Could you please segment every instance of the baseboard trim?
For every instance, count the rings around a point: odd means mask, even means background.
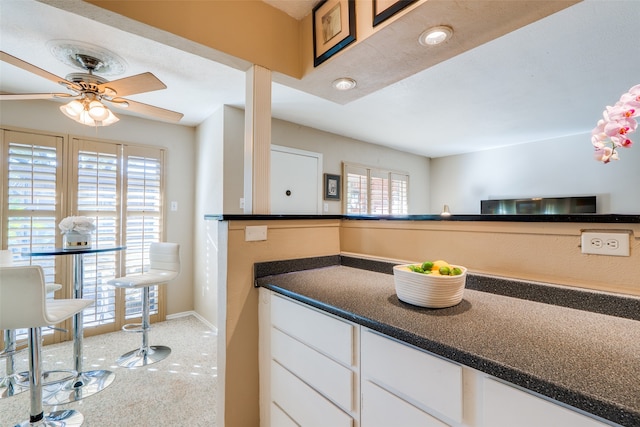
[[[195,317],[202,322],[207,326],[217,335],[218,331],[216,327],[203,317],[201,315],[194,311],[185,311],[187,312],[183,312],[171,314],[166,316],[166,320],[176,319],[189,316],[193,316]]]

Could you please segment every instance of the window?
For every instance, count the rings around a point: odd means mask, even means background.
[[[363,166],[344,163],[343,168],[343,174],[346,178],[345,183],[346,188],[345,207],[346,214],[402,215],[408,213],[408,184],[409,176],[403,173]]]
[[[62,180],[61,163],[63,138],[54,136],[10,131],[3,131],[2,136],[2,165],[0,166],[3,195],[2,212],[2,225],[3,247],[12,250],[15,265],[31,265],[31,260],[19,256],[19,252],[54,248],[57,235],[57,220],[61,214],[59,199],[60,187]],[[54,257],[41,257],[33,260],[33,264],[38,264],[43,267],[46,282],[53,282],[56,274]]]
[[[125,252],[110,252],[84,255],[84,275],[83,298],[94,299],[94,304],[83,311],[84,328],[92,334],[117,330],[129,319],[141,315],[140,290],[118,289],[107,284],[108,280],[122,274],[140,272],[148,263],[148,250],[150,243],[162,240],[163,222],[162,196],[163,186],[164,149],[103,141],[96,141],[7,130],[3,130],[1,143],[2,155],[0,196],[2,201],[0,238],[2,247],[12,250],[15,264],[38,264],[43,266],[47,281],[70,285],[59,293],[64,297],[71,297],[71,257],[21,257],[20,252],[61,247],[61,237],[57,225],[63,217],[79,215],[95,218],[96,229],[93,236],[94,244],[106,246],[122,244],[128,246]],[[164,296],[157,286],[151,289],[153,321],[164,317]]]

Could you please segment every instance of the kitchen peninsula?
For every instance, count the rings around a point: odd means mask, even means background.
[[[225,391],[217,412],[229,425],[252,426],[260,424],[258,352],[258,324],[259,290],[254,285],[254,264],[266,262],[334,256],[386,260],[392,262],[444,259],[467,267],[471,275],[509,278],[509,289],[524,292],[527,283],[547,283],[595,294],[606,292],[630,299],[640,296],[640,245],[636,236],[640,236],[640,219],[636,216],[599,215],[553,216],[542,218],[509,218],[489,216],[454,216],[445,221],[435,216],[391,218],[297,215],[209,215],[206,222],[211,244],[209,259],[218,290],[218,324],[220,339],[219,360],[224,360],[219,369],[220,385]],[[581,231],[594,229],[629,233],[631,257],[606,257],[582,254],[580,248]],[[546,310],[568,310],[573,322],[588,324],[590,316],[611,316],[573,308],[569,309],[534,301],[518,300],[523,302],[510,308],[510,319],[519,319],[519,308],[542,307]],[[456,319],[464,320],[474,313],[473,308],[485,307],[483,313],[490,314],[495,301],[512,298],[469,289],[464,297],[473,309],[462,313]],[[602,341],[603,353],[592,354],[595,363],[608,358],[607,351],[615,351],[615,344],[605,339],[610,323],[606,322],[603,330],[596,329],[592,339]],[[246,239],[247,227],[267,227],[266,240],[251,241]],[[556,351],[571,353],[570,347],[556,336]],[[630,333],[637,333],[637,320],[621,318],[612,322],[630,322]],[[638,410],[626,401],[622,406],[633,409],[622,413],[632,416]],[[530,334],[517,335],[514,331],[513,339],[531,340]],[[362,271],[367,274],[381,275],[392,283],[392,276]],[[563,327],[566,316],[562,315],[557,327]],[[635,359],[627,361],[638,366],[637,346]],[[608,414],[586,409],[607,419]],[[401,309],[395,305],[388,300],[389,309]],[[462,347],[471,355],[476,349]],[[530,360],[539,369],[537,360]],[[533,370],[530,374],[536,376],[539,371]],[[524,311],[521,319],[528,319]],[[544,395],[544,387],[537,391]]]
[[[640,298],[590,292],[541,284],[521,283],[485,276],[469,275],[463,301],[456,306],[444,309],[419,308],[402,302],[395,295],[392,270],[394,264],[342,256],[302,260],[282,261],[256,264],[256,284],[281,295],[400,342],[454,362],[452,366],[473,368],[461,373],[484,385],[486,378],[499,379],[509,386],[516,386],[625,426],[640,426],[640,372],[637,368],[640,349]],[[499,415],[491,415],[490,410],[479,404],[475,416],[462,415],[462,401],[473,401],[473,397],[463,397],[461,391],[448,400],[461,400],[457,416],[442,416],[447,425],[513,425],[514,420],[504,421],[506,409],[499,409]],[[442,392],[448,385],[440,377],[438,382],[423,381],[417,386]],[[385,370],[393,372],[395,363],[406,364],[410,360],[395,360],[390,358]],[[576,424],[566,421],[561,425],[608,425],[591,423],[581,416]],[[492,398],[490,384],[483,394],[484,404]],[[272,275],[270,269],[281,272],[284,266],[291,271]],[[556,420],[551,418],[534,424],[545,425]],[[367,345],[354,345],[364,353]],[[420,376],[418,369],[409,376]],[[610,306],[616,316],[607,313]],[[460,381],[459,376],[454,376],[452,382]],[[278,329],[288,329],[286,323]],[[524,419],[516,425],[525,425]]]

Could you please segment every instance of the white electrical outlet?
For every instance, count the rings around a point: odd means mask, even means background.
[[[581,243],[582,253],[589,254],[607,255],[616,256],[629,256],[630,254],[629,234],[625,232],[583,232],[581,235]]]

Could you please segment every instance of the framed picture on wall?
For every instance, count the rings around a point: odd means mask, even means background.
[[[324,200],[340,200],[341,186],[341,175],[324,174]]]
[[[373,0],[373,27],[379,24],[392,16],[412,3],[413,3],[417,0]]]
[[[318,66],[352,42],[356,40],[355,4],[355,0],[324,0],[314,7],[313,12],[313,36],[314,58],[314,66]]]

